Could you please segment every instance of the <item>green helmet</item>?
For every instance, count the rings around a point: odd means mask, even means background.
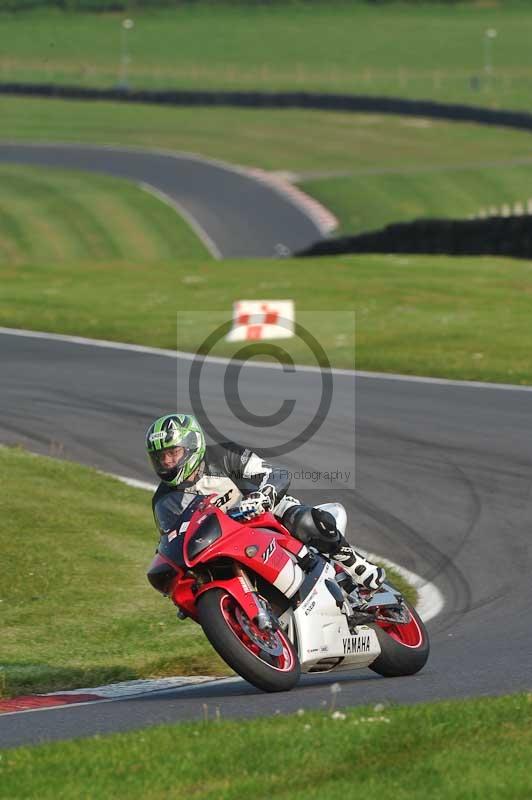
[[[150,426],[146,434],[146,448],[155,471],[159,478],[168,485],[175,486],[187,480],[200,465],[204,457],[206,448],[204,434],[198,422],[194,416],[185,414],[171,414],[159,418]]]

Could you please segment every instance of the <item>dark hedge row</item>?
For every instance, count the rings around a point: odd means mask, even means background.
[[[405,223],[392,224],[382,230],[351,237],[340,237],[320,241],[298,255],[306,256],[318,256],[354,253],[411,254],[433,254],[457,256],[469,256],[496,255],[532,259],[532,216],[520,216],[507,218],[499,217],[482,220],[455,220],[423,219]]]
[[[0,0],[0,12],[4,11],[15,12],[33,9],[57,8],[69,11],[93,11],[102,12],[106,11],[129,10],[137,8],[169,7],[177,8],[184,5],[206,5],[215,3],[228,5],[261,6],[286,4],[299,5],[327,5],[329,0]],[[400,2],[418,6],[427,4],[427,0],[344,0],[345,3],[363,5],[385,5]],[[442,5],[455,5],[459,3],[468,3],[473,4],[477,0],[431,0]]]
[[[208,91],[99,89],[97,88],[44,84],[0,83],[0,94],[86,100],[104,100],[182,106],[226,106],[256,108],[290,108],[388,114],[445,119],[449,120],[503,126],[525,130],[532,130],[532,114],[526,112],[494,110],[480,107],[401,99],[395,98],[301,92],[249,92],[216,90]]]

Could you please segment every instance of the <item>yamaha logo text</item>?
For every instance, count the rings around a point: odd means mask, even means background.
[[[362,635],[360,636],[352,636],[347,638],[343,638],[344,655],[363,653],[369,653],[371,648],[370,643],[370,635]]]

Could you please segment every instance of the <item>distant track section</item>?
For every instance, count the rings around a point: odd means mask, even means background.
[[[0,147],[0,162],[81,170],[107,174],[131,180],[156,194],[185,218],[215,258],[271,257],[291,254],[308,247],[323,236],[323,229],[310,210],[280,189],[254,177],[244,169],[191,154],[114,147],[65,144],[28,144],[2,143]]]

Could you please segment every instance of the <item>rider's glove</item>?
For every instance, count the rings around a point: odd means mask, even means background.
[[[251,519],[263,513],[272,509],[275,504],[276,498],[276,492],[273,486],[267,484],[260,491],[256,491],[248,495],[242,499],[239,505],[239,509],[244,515],[246,519]]]

